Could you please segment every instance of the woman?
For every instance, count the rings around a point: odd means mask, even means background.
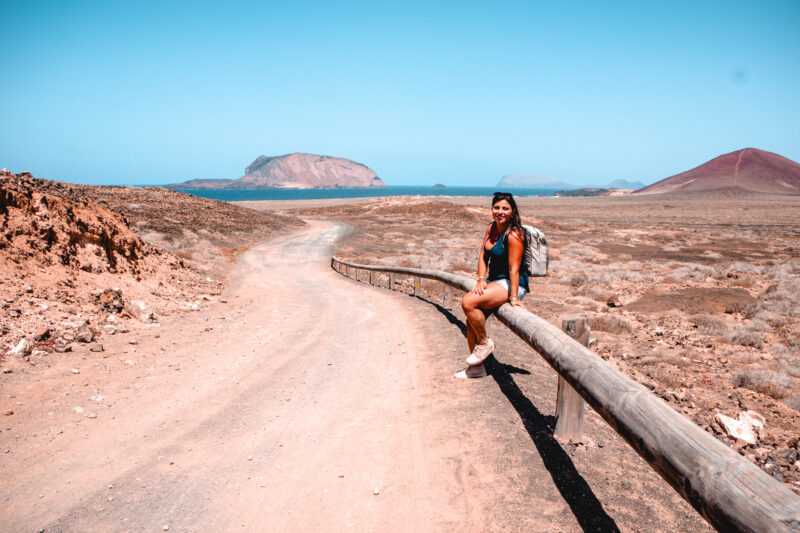
[[[476,284],[472,291],[463,296],[462,305],[467,321],[467,340],[470,354],[467,358],[468,368],[457,373],[458,378],[467,378],[484,377],[486,373],[483,362],[494,350],[495,344],[486,334],[485,324],[487,316],[497,308],[507,302],[514,306],[519,306],[521,300],[528,291],[528,272],[522,266],[525,242],[525,231],[522,227],[518,207],[511,193],[498,192],[493,195],[491,210],[493,221],[485,232],[479,254]]]

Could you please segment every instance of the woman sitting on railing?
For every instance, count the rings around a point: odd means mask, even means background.
[[[485,326],[486,318],[507,301],[517,307],[528,290],[528,272],[522,267],[525,242],[525,235],[517,205],[511,193],[496,192],[492,198],[491,209],[493,221],[485,232],[479,253],[476,285],[471,292],[465,293],[461,304],[467,319],[467,341],[470,354],[466,360],[468,367],[455,375],[461,379],[482,377],[487,374],[483,363],[494,350],[495,343],[487,336]]]

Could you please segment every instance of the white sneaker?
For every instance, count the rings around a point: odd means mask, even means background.
[[[466,363],[471,366],[479,365],[483,363],[494,350],[495,344],[493,340],[487,337],[484,343],[476,344],[471,354],[466,359]]]
[[[475,366],[468,367],[455,373],[454,377],[458,379],[474,379],[488,376],[484,365],[479,365]]]

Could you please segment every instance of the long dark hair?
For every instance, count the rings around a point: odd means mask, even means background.
[[[524,239],[525,234],[522,225],[522,223],[517,204],[512,194],[508,192],[495,192],[491,203],[492,207],[498,202],[502,200],[506,200],[512,208],[512,214],[509,222],[508,231],[510,232],[516,230],[520,238]]]

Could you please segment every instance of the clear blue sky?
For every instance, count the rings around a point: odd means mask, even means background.
[[[0,166],[51,178],[92,183],[166,183],[193,178],[239,177],[254,157],[302,151],[347,157],[368,164],[391,185],[442,183],[492,186],[505,173],[528,173],[583,184],[601,185],[614,178],[653,181],[697,165],[720,153],[752,145],[800,161],[800,1],[777,2],[480,2],[312,3],[11,1],[0,0],[0,121]]]

